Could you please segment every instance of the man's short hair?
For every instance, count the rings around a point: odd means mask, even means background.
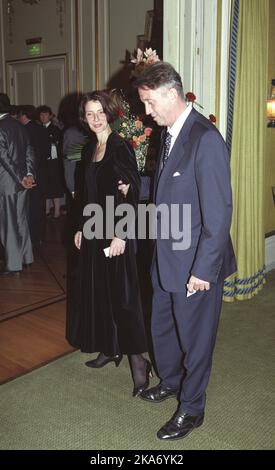
[[[180,96],[184,99],[184,94],[183,89],[182,82],[181,78],[179,74],[170,63],[160,61],[151,65],[144,67],[144,70],[134,83],[135,88],[148,88],[154,90],[159,88],[163,86],[169,88],[175,88]]]
[[[17,111],[18,118],[24,115],[29,119],[31,120],[35,120],[36,118],[36,110],[35,106],[31,105],[19,105]]]
[[[3,93],[0,93],[0,113],[8,113],[10,109],[10,100],[7,94]]]
[[[10,109],[9,112],[11,116],[13,116],[17,117],[19,106],[17,105],[10,105]]]
[[[42,106],[37,107],[36,111],[39,116],[42,113],[50,113],[48,114],[52,115],[52,110],[49,106],[45,105],[40,105]]]

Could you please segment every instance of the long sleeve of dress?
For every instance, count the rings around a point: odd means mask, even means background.
[[[126,184],[130,184],[126,198],[117,188],[117,192],[115,196],[115,205],[116,209],[119,204],[126,204],[134,209],[133,216],[130,222],[128,219],[127,232],[125,236],[124,228],[121,235],[117,230],[115,235],[122,239],[135,238],[135,223],[137,212],[137,208],[139,200],[140,184],[140,178],[138,172],[135,154],[130,145],[125,141],[121,141],[120,145],[117,148],[114,164],[114,170],[117,177],[117,181],[121,180]],[[123,219],[125,214],[120,213],[115,215],[115,225],[118,229],[118,224]]]
[[[137,167],[136,158],[134,152],[129,144],[125,141],[121,141],[120,145],[117,148],[115,159],[114,168],[116,174],[119,180],[126,184],[130,184],[126,199],[119,190],[117,196],[117,201],[120,203],[127,203],[132,205],[136,208],[139,200],[140,182],[140,178]]]

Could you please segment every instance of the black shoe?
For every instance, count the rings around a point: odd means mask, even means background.
[[[145,391],[149,384],[149,377],[153,378],[152,365],[146,358],[146,370],[145,381],[142,385],[135,387],[134,387],[132,395],[134,396],[132,397],[138,397],[142,394],[141,393]]]
[[[102,353],[99,353],[98,357],[96,359],[89,361],[88,361],[84,364],[88,367],[95,368],[101,368],[105,366],[107,364],[111,362],[114,362],[116,366],[117,367],[118,367],[122,359],[122,355],[110,356],[106,356]]]
[[[140,398],[144,400],[149,401],[155,403],[159,403],[167,399],[172,398],[176,398],[178,394],[178,391],[166,387],[160,383],[158,385],[147,390],[145,390],[140,394]]]
[[[180,439],[186,437],[190,433],[196,428],[202,425],[204,420],[204,414],[196,416],[189,415],[188,413],[177,411],[173,416],[157,433],[157,437],[162,440],[175,440]]]

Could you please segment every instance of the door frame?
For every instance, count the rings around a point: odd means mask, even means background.
[[[12,88],[11,82],[12,76],[10,71],[12,70],[12,66],[16,64],[26,64],[41,62],[45,62],[49,60],[56,59],[64,59],[65,77],[65,82],[64,87],[65,91],[65,95],[69,93],[69,88],[68,65],[68,59],[67,54],[59,54],[57,55],[39,56],[39,57],[24,59],[18,59],[10,61],[6,61],[6,87],[8,96],[11,96]]]

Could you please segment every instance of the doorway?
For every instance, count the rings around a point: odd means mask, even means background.
[[[68,85],[66,61],[66,55],[47,58],[42,58],[10,62],[7,65],[7,73],[8,93],[13,104],[30,104],[36,107],[45,104],[51,107],[54,113],[57,114],[60,101],[68,91]]]

